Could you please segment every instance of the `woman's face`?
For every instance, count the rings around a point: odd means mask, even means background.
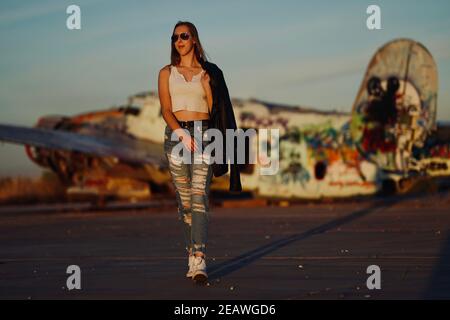
[[[193,49],[194,45],[193,39],[188,27],[184,25],[180,25],[175,29],[174,34],[174,35],[178,35],[178,38],[174,44],[176,49],[181,56],[185,55],[191,51]],[[189,35],[189,39],[185,40],[183,40],[180,36],[181,33],[186,33]]]

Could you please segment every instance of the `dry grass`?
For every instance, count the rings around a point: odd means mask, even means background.
[[[0,177],[0,205],[7,204],[19,204],[46,203],[66,200],[65,189],[55,174],[49,171],[44,171],[40,178],[20,177]]]

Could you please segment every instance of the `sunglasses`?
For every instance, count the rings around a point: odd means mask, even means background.
[[[171,36],[171,40],[172,42],[176,42],[177,41],[179,37],[183,40],[188,40],[190,37],[189,33],[184,32],[179,34],[175,34]]]

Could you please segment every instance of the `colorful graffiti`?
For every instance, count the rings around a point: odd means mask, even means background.
[[[280,138],[280,171],[278,175],[271,177],[260,177],[263,183],[271,186],[272,196],[275,192],[282,196],[287,196],[291,195],[308,197],[337,196],[346,195],[348,191],[362,194],[376,190],[377,186],[375,166],[367,163],[356,148],[351,138],[348,121],[342,127],[337,127],[332,116],[324,122],[319,119],[314,123],[300,127],[296,126],[288,127],[287,131]]]
[[[437,69],[431,54],[419,43],[405,39],[401,39],[390,42],[377,51],[370,63],[353,107],[351,130],[353,138],[359,150],[365,157],[385,170],[403,172],[409,171],[415,160],[413,156],[413,148],[417,146],[422,147],[427,135],[435,126],[437,87]]]

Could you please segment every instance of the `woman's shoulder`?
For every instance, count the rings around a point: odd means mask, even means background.
[[[161,69],[161,71],[164,70],[168,70],[166,71],[170,70],[170,69],[172,65],[170,64],[166,64],[168,65],[164,65]]]
[[[170,70],[171,66],[172,65],[168,64],[164,66],[160,69],[160,75],[168,75],[170,74]]]

